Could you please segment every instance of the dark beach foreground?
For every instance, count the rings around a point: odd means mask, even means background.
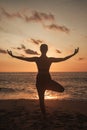
[[[8,100],[0,100],[0,130],[87,130],[87,101],[78,101],[60,100],[45,100],[46,107],[47,111],[47,118],[44,120],[42,117],[39,106],[39,102],[38,100],[34,100],[16,99],[12,99]]]

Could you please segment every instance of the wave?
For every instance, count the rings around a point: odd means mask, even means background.
[[[20,89],[22,90],[18,89],[8,88],[0,88],[0,92],[10,93],[14,92],[12,93],[16,92],[20,92],[24,91],[24,89]]]
[[[0,91],[2,94],[3,92],[6,93],[14,93],[17,92],[15,93],[19,92],[32,93],[34,93],[33,90],[20,89],[7,88],[2,88],[1,86]]]
[[[7,93],[11,92],[15,92],[17,90],[10,88],[0,88],[0,92],[9,92]]]

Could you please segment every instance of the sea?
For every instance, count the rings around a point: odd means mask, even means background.
[[[1,72],[0,75],[0,99],[32,99],[38,99],[38,96],[35,84],[36,82],[36,77],[37,73],[35,72]],[[66,90],[62,93],[46,90],[45,95],[45,99],[50,99],[67,100],[79,100],[84,101],[82,100],[87,100],[87,72],[50,72],[52,79],[61,84],[65,89]]]

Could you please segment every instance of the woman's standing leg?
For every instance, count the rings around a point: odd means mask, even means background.
[[[41,111],[44,117],[46,116],[46,112],[44,100],[44,96],[45,90],[38,90],[38,94],[39,98],[40,106]]]

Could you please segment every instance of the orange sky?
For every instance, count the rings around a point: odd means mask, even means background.
[[[20,55],[18,56],[24,55],[28,57],[37,56],[36,54],[40,54],[39,48],[42,43],[46,43],[49,47],[49,50],[47,54],[50,57],[64,57],[68,55],[73,53],[75,48],[79,47],[80,49],[79,53],[75,56],[68,60],[64,62],[52,64],[50,71],[63,71],[69,72],[72,71],[87,71],[87,28],[86,30],[87,24],[87,16],[86,18],[87,10],[87,1],[85,0],[43,0],[45,1],[40,0],[34,1],[36,0],[23,0],[19,1],[15,0],[16,1],[8,0],[0,0],[0,72],[36,72],[37,70],[35,63],[30,63],[13,58],[8,55],[6,51],[8,49],[12,50],[14,55]]]

